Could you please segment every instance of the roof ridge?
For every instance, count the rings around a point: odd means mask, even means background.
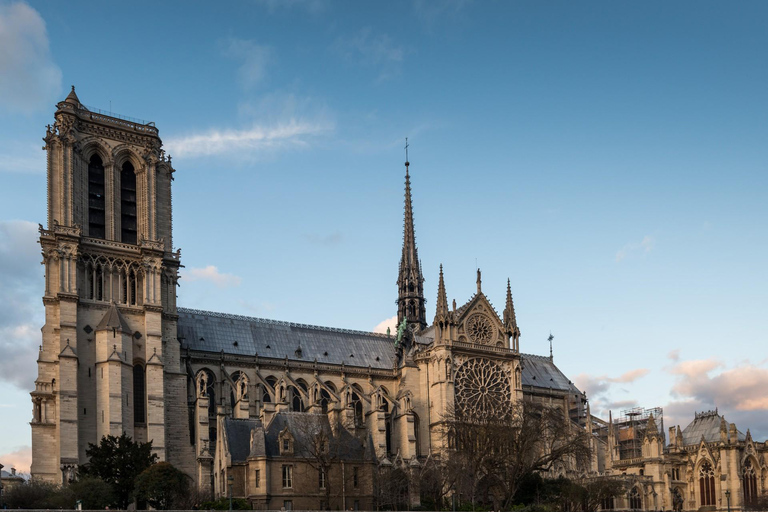
[[[313,329],[331,332],[350,334],[364,335],[381,338],[392,338],[386,334],[350,329],[338,328],[299,323],[270,319],[227,313],[179,307],[176,312],[198,315],[210,316],[235,320],[252,321],[268,324],[292,327]]]

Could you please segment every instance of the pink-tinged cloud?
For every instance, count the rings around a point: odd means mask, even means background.
[[[693,412],[717,408],[719,412],[727,417],[728,421],[735,422],[740,430],[752,429],[757,438],[768,435],[768,426],[764,420],[768,415],[768,368],[764,362],[757,364],[746,362],[728,368],[724,362],[715,358],[681,361],[666,369],[668,373],[674,375],[676,379],[671,391],[674,401],[665,406],[665,415],[670,412],[669,416],[684,426],[692,420]]]
[[[31,465],[32,455],[32,451],[30,446],[22,446],[15,450],[4,454],[0,454],[0,460],[4,466],[4,470],[10,472],[10,468],[15,468],[18,473],[29,474]]]

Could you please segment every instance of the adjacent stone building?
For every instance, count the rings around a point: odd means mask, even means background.
[[[716,410],[697,413],[693,421],[681,431],[680,426],[669,428],[667,439],[661,422],[651,412],[645,419],[640,408],[631,411],[629,422],[612,419],[602,428],[607,446],[604,476],[621,479],[626,485],[627,494],[613,501],[607,508],[642,510],[706,511],[711,510],[742,510],[755,503],[768,490],[768,443],[755,443],[749,431],[745,434],[738,430],[734,423],[729,423]],[[658,416],[660,409],[654,409]]]

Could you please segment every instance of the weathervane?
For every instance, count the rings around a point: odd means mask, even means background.
[[[408,153],[409,144],[408,143],[408,139],[406,136],[405,141],[406,141],[405,146],[406,159],[405,163],[406,167],[409,166]]]
[[[554,337],[550,331],[550,334],[548,338],[548,339],[550,346],[550,357],[551,361],[553,359],[553,355],[552,342],[554,338]]]

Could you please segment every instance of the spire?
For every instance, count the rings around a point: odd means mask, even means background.
[[[503,322],[507,335],[512,337],[513,344],[511,348],[514,350],[519,350],[518,343],[520,335],[520,331],[517,325],[511,289],[511,283],[508,278],[505,308],[503,314]]]
[[[440,265],[439,280],[437,300],[436,307],[435,324],[437,324],[439,319],[445,319],[449,315],[447,296],[445,288],[442,263]]]
[[[64,101],[68,103],[75,104],[73,105],[78,106],[80,105],[80,101],[78,97],[75,92],[75,87],[76,86],[72,85],[71,90],[67,97],[66,97]]]
[[[408,143],[406,138],[405,186],[403,244],[397,283],[399,292],[398,299],[398,324],[405,318],[410,327],[417,328],[426,327],[426,319],[425,302],[423,290],[423,276],[415,240],[415,236],[408,156]]]
[[[482,293],[481,286],[482,282],[481,275],[481,271],[478,267],[477,269],[477,281],[476,279],[477,287],[477,293],[478,295]]]

